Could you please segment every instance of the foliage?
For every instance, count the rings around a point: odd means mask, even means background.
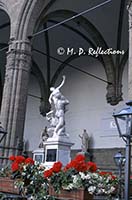
[[[71,190],[81,188],[85,188],[90,194],[99,195],[112,195],[116,193],[118,184],[118,180],[116,176],[112,175],[112,173],[108,172],[102,172],[98,170],[96,164],[92,162],[86,162],[85,157],[82,155],[77,155],[74,159],[63,168],[62,169],[62,164],[59,162],[55,163],[52,168],[49,169],[44,172],[44,176],[49,182],[53,187],[56,193],[60,193],[61,189]]]
[[[29,199],[38,200],[55,200],[55,197],[49,196],[48,191],[49,185],[53,186],[56,193],[59,193],[62,189],[71,190],[81,188],[85,188],[90,194],[99,195],[111,195],[115,194],[118,188],[118,180],[116,176],[109,172],[103,172],[99,170],[94,162],[87,162],[84,155],[77,155],[74,159],[69,162],[64,168],[60,161],[53,164],[53,166],[49,169],[45,169],[43,164],[36,163],[30,158],[26,158],[22,156],[10,156],[11,164],[12,178],[15,179],[15,185],[20,191],[23,196],[30,197]],[[1,171],[4,174],[8,174],[10,169]]]
[[[5,167],[0,169],[0,177],[8,177],[10,175],[11,171],[9,167],[7,166]]]
[[[0,200],[4,199],[5,195],[6,194],[0,193]]]
[[[12,162],[11,166],[12,172],[12,179],[13,177],[16,181],[15,182],[16,187],[19,188],[20,191],[23,196],[32,197],[33,197],[33,199],[41,200],[45,200],[50,199],[47,195],[48,187],[47,181],[43,176],[44,171],[45,169],[43,165],[38,163],[33,163],[35,162],[31,159],[33,158],[25,158],[22,156],[15,156],[17,157],[12,156],[9,158]]]

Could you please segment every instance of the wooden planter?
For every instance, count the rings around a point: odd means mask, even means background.
[[[67,190],[62,190],[60,194],[56,194],[53,188],[53,187],[50,186],[49,189],[49,195],[61,198],[64,198],[72,200],[93,200],[93,195],[91,195],[87,192],[89,191],[87,191],[82,188],[75,190],[69,190],[71,191]]]
[[[16,189],[14,184],[14,180],[13,180],[8,177],[0,177],[0,192],[8,193],[15,194],[19,194],[19,193],[18,189]]]

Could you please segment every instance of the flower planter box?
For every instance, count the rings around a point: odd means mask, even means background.
[[[19,194],[19,193],[18,189],[16,189],[14,184],[14,180],[13,180],[8,177],[0,177],[0,192],[8,193],[15,194]]]
[[[72,200],[93,200],[93,195],[91,195],[87,192],[89,191],[87,191],[82,188],[75,190],[69,190],[71,191],[67,190],[61,190],[61,193],[60,194],[56,194],[53,188],[53,187],[50,186],[49,189],[49,195],[54,196],[60,198],[64,198]]]

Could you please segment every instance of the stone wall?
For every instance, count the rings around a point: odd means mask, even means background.
[[[92,161],[96,163],[99,169],[111,171],[115,171],[117,174],[118,170],[118,169],[114,162],[114,158],[113,158],[115,154],[119,151],[121,151],[122,154],[125,155],[125,149],[123,148],[115,148],[111,149],[91,149],[92,159],[93,157]],[[76,154],[77,153],[81,151],[79,150],[73,150],[71,153],[71,157],[73,158]]]

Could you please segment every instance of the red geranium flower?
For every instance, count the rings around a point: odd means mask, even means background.
[[[19,170],[19,164],[17,162],[13,162],[11,168],[13,172]]]
[[[92,171],[90,172],[95,172],[97,169],[97,165],[93,162],[89,161],[88,163],[87,161],[87,170]]]
[[[16,156],[16,162],[19,163],[23,163],[25,161],[25,157],[21,156]]]
[[[14,161],[15,161],[16,157],[12,155],[12,156],[9,157],[9,160]]]
[[[85,162],[83,161],[79,162],[76,162],[74,168],[79,172],[83,172],[87,170],[87,166]]]
[[[116,178],[116,176],[112,175],[111,176],[114,181]]]
[[[103,176],[108,175],[112,175],[112,172],[111,172],[102,171],[98,173]]]
[[[80,172],[85,172],[87,169],[87,164],[84,162],[83,162],[79,163],[78,167],[79,165],[78,170]]]
[[[47,178],[51,177],[53,173],[52,168],[50,169],[45,171],[44,173],[44,177]]]
[[[64,171],[65,171],[71,168],[75,168],[76,162],[75,160],[71,160],[71,162],[66,165],[64,169]]]
[[[86,159],[84,155],[80,154],[79,154],[73,159],[79,162],[80,161],[85,161],[85,159]]]
[[[32,158],[28,157],[27,159],[26,157],[25,163],[28,164],[34,164],[34,160]]]
[[[70,167],[70,163],[69,163],[64,167],[63,171],[67,171]]]
[[[59,160],[58,162],[54,163],[53,168],[53,172],[57,173],[61,170],[62,166],[62,164]]]
[[[79,160],[74,159],[76,160],[73,160],[65,166],[64,171],[69,170],[67,169],[73,168],[77,170],[79,172],[83,172],[87,170],[87,165],[85,161],[83,160],[77,161]]]

